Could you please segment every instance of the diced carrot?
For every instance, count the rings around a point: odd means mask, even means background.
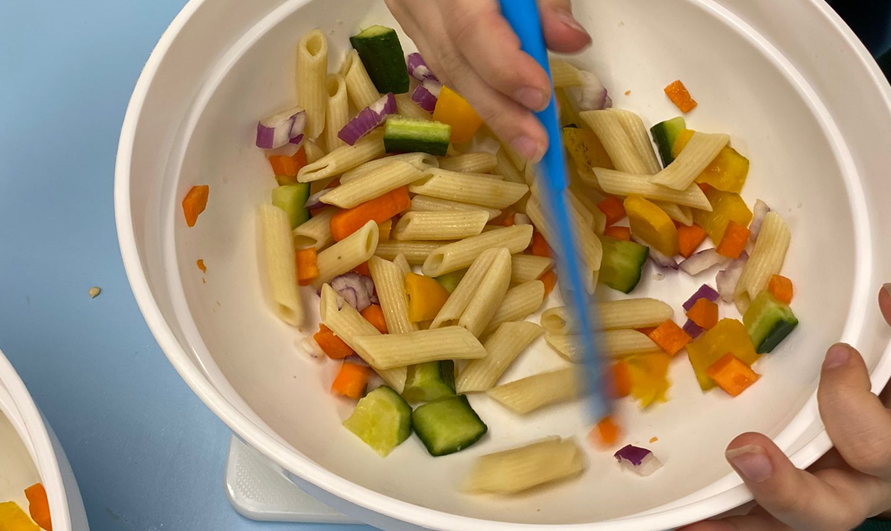
[[[611,417],[607,416],[602,419],[589,433],[589,439],[598,448],[604,450],[608,449],[617,443],[621,435],[621,430]]]
[[[676,223],[679,241],[679,251],[682,256],[689,258],[703,242],[707,236],[706,231],[699,226],[695,224],[688,226],[678,223]]]
[[[667,320],[661,324],[649,334],[649,337],[664,351],[670,355],[674,356],[684,348],[692,339],[687,333],[671,320]]]
[[[368,264],[368,262],[364,262],[353,269],[351,272],[357,273],[371,278],[371,273]]]
[[[724,235],[716,250],[718,254],[734,259],[737,259],[745,248],[750,236],[750,230],[733,220],[730,220],[725,230]]]
[[[368,381],[373,371],[368,367],[352,363],[344,362],[331,387],[332,392],[351,398],[358,399],[364,394]]]
[[[607,226],[610,226],[624,218],[626,214],[623,203],[613,196],[609,196],[605,199],[596,205],[604,213],[607,219]]]
[[[736,397],[760,378],[748,365],[736,357],[731,353],[727,353],[707,369],[706,374],[711,378],[725,391],[732,396]]]
[[[347,210],[342,210],[334,214],[330,223],[331,232],[335,241],[340,241],[362,228],[369,221],[381,223],[410,208],[411,204],[407,187],[401,187],[379,197],[366,202]]]
[[[613,388],[613,398],[623,398],[629,396],[631,392],[631,374],[628,362],[625,360],[621,360],[612,364],[611,368]]]
[[[793,297],[793,285],[791,280],[781,275],[772,275],[768,285],[768,290],[777,300],[786,304],[790,304]]]
[[[545,296],[548,296],[554,289],[556,285],[558,278],[556,274],[553,269],[543,274],[539,279],[539,280],[543,282],[545,290]]]
[[[682,113],[687,113],[694,109],[698,104],[691,96],[685,85],[680,80],[676,80],[664,89],[665,93],[674,104],[680,109]]]
[[[199,185],[191,188],[183,200],[182,205],[186,222],[189,227],[193,227],[196,223],[199,216],[205,209],[208,201],[209,193],[209,185]]]
[[[317,263],[317,253],[314,247],[298,250],[295,255],[295,261],[297,272],[298,285],[302,286],[306,286],[319,276],[319,271]]]
[[[378,223],[379,231],[379,241],[384,242],[389,241],[393,223],[392,219],[382,222]]]
[[[24,493],[29,503],[29,512],[32,519],[38,525],[42,528],[48,531],[52,531],[52,524],[48,499],[44,486],[39,482],[25,489]]]
[[[688,318],[700,327],[708,330],[714,327],[718,321],[718,306],[713,302],[705,298],[699,298],[686,314]]]
[[[516,214],[512,213],[507,216],[506,216],[502,222],[502,226],[508,227],[513,226],[515,223],[515,215]]]
[[[553,255],[550,247],[542,234],[534,230],[531,245],[531,251],[534,256],[552,257]]]
[[[271,165],[277,181],[279,185],[292,184],[297,182],[296,178],[299,170],[307,164],[307,158],[305,149],[302,145],[299,150],[292,156],[274,155],[269,157],[269,161]]]
[[[318,332],[312,336],[329,358],[336,359],[343,359],[355,352],[342,340],[338,337],[327,327],[323,324]]]
[[[380,305],[372,304],[360,312],[363,317],[382,333],[384,334],[388,333],[388,329],[381,306]]]
[[[648,336],[657,328],[654,327],[644,327],[646,328],[641,328],[635,330]]]
[[[631,241],[631,231],[630,227],[618,226],[609,226],[604,231],[604,235],[618,240]]]
[[[204,273],[206,273],[207,269],[203,259],[199,259],[196,263],[197,267]]]

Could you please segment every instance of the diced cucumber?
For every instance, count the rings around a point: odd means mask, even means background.
[[[403,395],[405,399],[411,403],[420,402],[430,402],[441,398],[455,396],[454,375],[454,362],[450,360],[429,362],[409,367]]]
[[[276,187],[272,192],[272,204],[282,209],[287,213],[292,229],[295,228],[309,219],[310,213],[304,206],[309,196],[310,186],[308,183],[298,183]]]
[[[445,156],[448,150],[451,133],[451,126],[440,122],[415,119],[396,116],[392,116],[387,119],[385,128],[384,141],[386,153],[400,153],[425,152],[437,156]]]
[[[419,406],[412,414],[412,422],[414,430],[425,445],[429,453],[434,456],[441,456],[457,452],[472,445],[482,437],[487,431],[486,425],[471,407],[465,394],[444,398]]]
[[[603,254],[599,278],[599,282],[627,294],[631,292],[640,281],[642,269],[649,255],[649,247],[635,243],[604,236],[602,240]]]
[[[387,456],[393,449],[407,439],[411,433],[412,410],[406,401],[390,387],[382,386],[369,393],[359,401],[351,416],[344,421],[343,425],[361,439],[383,457]]]
[[[380,93],[385,94],[389,92],[399,94],[408,92],[410,83],[403,50],[397,34],[393,29],[379,25],[374,25],[350,38],[350,43],[357,51],[372,81]]]
[[[777,300],[767,291],[762,291],[754,300],[744,314],[743,321],[755,347],[757,353],[761,354],[770,352],[792,332],[799,322],[789,306]]]
[[[672,152],[672,147],[680,132],[686,129],[685,119],[682,116],[656,124],[651,128],[651,132],[658,147],[663,166],[666,167],[673,162],[675,158]]]
[[[434,278],[435,280],[441,284],[450,294],[454,292],[460,282],[466,274],[467,269],[464,269],[456,271]]]

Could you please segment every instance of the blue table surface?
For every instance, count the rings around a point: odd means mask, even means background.
[[[132,89],[152,47],[186,0],[45,0],[41,2],[1,2],[0,7],[0,291],[0,347],[16,367],[63,444],[77,478],[93,530],[247,530],[276,529],[340,531],[370,529],[362,526],[261,524],[242,518],[231,508],[224,493],[223,478],[229,432],[180,379],[161,352],[140,315],[120,262],[113,215],[113,170],[119,130]],[[101,286],[102,294],[92,301],[86,293],[91,286]]]

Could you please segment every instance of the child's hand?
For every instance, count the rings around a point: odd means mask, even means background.
[[[547,148],[547,134],[529,110],[538,111],[547,106],[551,93],[550,83],[543,69],[527,54],[521,51],[519,40],[501,14],[496,0],[385,0],[388,6],[409,37],[414,41],[425,60],[440,80],[466,97],[493,132],[523,157],[534,162],[540,160]],[[554,51],[568,53],[578,52],[590,43],[590,37],[572,15],[570,0],[538,0],[547,45]]]
[[[883,393],[884,402],[870,391],[870,381],[865,364],[859,353],[850,346],[839,344],[830,348],[823,365],[818,400],[822,419],[835,448],[805,472],[795,468],[786,456],[765,436],[754,433],[743,434],[730,443],[727,450],[727,458],[752,492],[758,504],[747,516],[731,517],[720,521],[702,522],[686,527],[682,531],[849,531],[867,518],[891,511],[891,411],[885,408],[891,405],[891,387]],[[879,305],[886,321],[891,325],[891,283],[882,289],[879,296]]]

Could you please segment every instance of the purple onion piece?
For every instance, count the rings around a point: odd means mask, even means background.
[[[627,445],[615,453],[614,456],[621,465],[631,470],[637,474],[645,477],[650,475],[657,470],[662,467],[662,464],[650,450],[631,445]]]
[[[407,55],[407,67],[409,75],[420,81],[433,80],[438,81],[436,77],[432,72],[419,52],[415,52]]]
[[[649,258],[658,266],[665,269],[677,270],[679,267],[677,262],[674,258],[666,256],[636,236],[632,235],[632,240],[641,245],[649,247]]]
[[[290,139],[290,144],[298,145],[298,146],[302,143],[305,138],[305,134],[300,134]]]
[[[350,145],[355,145],[356,142],[371,131],[384,123],[388,115],[397,114],[397,109],[395,97],[393,93],[389,93],[379,100],[364,109],[341,129],[338,134],[338,138]]]
[[[736,287],[749,256],[747,252],[743,251],[739,258],[735,260],[724,270],[718,273],[716,277],[716,285],[721,298],[724,302],[731,303],[734,299],[734,294]]]
[[[423,83],[418,85],[412,94],[411,99],[426,111],[432,113],[435,109],[438,97],[431,89],[428,85],[438,85],[438,82],[426,81]]]
[[[698,338],[705,330],[694,322],[688,319],[683,328],[684,332],[685,332],[694,340]]]
[[[567,88],[566,92],[576,106],[578,111],[601,110],[612,107],[612,102],[607,90],[600,81],[593,73],[585,71],[579,71],[580,87]]]
[[[771,210],[768,205],[759,199],[754,206],[753,213],[753,219],[750,225],[750,241],[754,243],[756,241],[761,229],[765,217]]]
[[[311,210],[326,206],[325,204],[321,202],[321,198],[333,189],[327,188],[315,193],[308,197],[308,198],[304,205],[304,208]]]
[[[718,254],[714,248],[712,248],[694,254],[680,264],[680,269],[689,275],[694,276],[715,266],[729,261],[729,259],[723,256]]]
[[[704,298],[712,302],[716,302],[720,294],[707,284],[703,284],[683,305],[684,311],[689,311],[699,298]]]
[[[331,286],[344,300],[358,311],[362,311],[372,304],[371,299],[374,293],[374,285],[372,280],[368,277],[355,273],[347,273],[337,277],[331,281]]]
[[[299,107],[295,107],[290,109],[274,114],[262,119],[258,122],[256,143],[257,147],[265,149],[274,149],[286,145],[294,138],[302,134],[306,121],[306,114],[303,108]]]

